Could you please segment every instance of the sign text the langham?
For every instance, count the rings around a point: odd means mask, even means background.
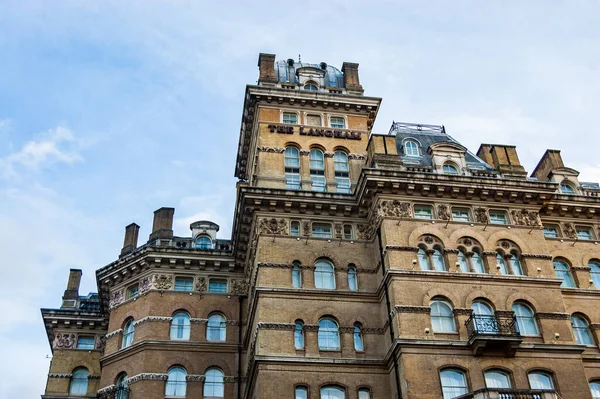
[[[271,133],[290,134],[294,134],[297,127],[300,135],[336,138],[354,140],[361,140],[361,132],[357,132],[345,130],[315,128],[311,127],[287,125],[268,125],[269,130]]]

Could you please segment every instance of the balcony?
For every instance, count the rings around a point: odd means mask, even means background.
[[[494,315],[485,316],[483,315],[472,315],[465,323],[469,339],[469,344],[471,347],[474,355],[481,355],[485,352],[503,352],[505,356],[510,357],[514,356],[519,345],[523,341],[517,328],[516,319],[513,312],[509,311],[499,312]]]
[[[453,399],[560,399],[559,395],[554,390],[541,390],[519,389],[509,389],[487,388],[486,389],[482,389],[463,395],[459,396]]]

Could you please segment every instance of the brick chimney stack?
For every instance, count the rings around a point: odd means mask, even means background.
[[[258,61],[259,73],[259,77],[258,81],[259,85],[265,84],[270,85],[277,83],[277,78],[275,72],[275,54],[260,53]]]
[[[168,238],[173,236],[173,232],[172,228],[173,224],[174,208],[162,207],[154,212],[154,218],[152,232],[149,237],[149,241],[158,238]]]
[[[124,244],[120,254],[120,258],[134,251],[137,247],[138,237],[140,226],[135,223],[132,223],[125,228]]]
[[[73,308],[77,307],[77,303],[79,296],[79,290],[82,274],[82,269],[70,269],[69,277],[66,289],[62,298],[63,300],[61,308]]]
[[[358,72],[359,63],[344,62],[342,66],[342,70],[344,80],[344,84],[346,89],[349,94],[353,94],[362,95],[364,92],[363,88],[360,84]]]
[[[489,144],[481,144],[481,145],[476,155],[505,176],[514,178],[525,179],[527,176],[527,172],[521,164],[517,153],[516,146],[509,145]]]

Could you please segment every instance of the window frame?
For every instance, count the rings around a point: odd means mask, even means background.
[[[358,322],[355,322],[353,328],[353,340],[354,350],[357,352],[365,352],[365,348],[364,335],[363,331],[362,324]]]
[[[310,397],[309,391],[309,387],[305,385],[296,385],[294,388],[294,398],[297,399],[309,399]],[[303,396],[298,396],[299,390],[305,391],[304,392]]]
[[[175,276],[173,288],[175,291],[184,292],[193,292],[194,288],[194,277],[186,276]],[[178,282],[187,282],[182,287],[181,283],[178,287]],[[186,284],[190,282],[192,283],[190,284]]]
[[[126,294],[127,300],[132,299],[138,296],[139,294],[139,282],[134,283],[136,284],[132,284],[126,287]]]
[[[300,263],[296,261],[292,262],[292,287],[295,288],[302,288],[303,281],[302,276],[302,268]]]
[[[200,234],[202,235],[197,236],[194,241],[194,247],[195,249],[204,250],[209,250],[213,248],[213,241],[211,237],[205,234]],[[199,243],[202,239],[203,243]],[[206,241],[207,239],[208,243],[207,245]]]
[[[314,277],[314,284],[316,289],[332,290],[336,290],[336,272],[335,267],[332,262],[324,259],[319,259],[315,262]],[[331,268],[331,272],[327,271],[319,270],[320,266]],[[331,280],[325,280],[329,276]],[[324,284],[329,281],[331,284]],[[319,273],[319,275],[316,274]]]
[[[492,368],[485,370],[483,373],[484,377],[484,381],[486,388],[493,389],[512,389],[513,384],[512,377],[510,372],[504,369],[500,368]],[[494,373],[498,374],[503,375],[505,376],[508,383],[508,387],[496,387],[488,386],[487,374],[489,374],[490,373]]]
[[[281,117],[281,122],[282,124],[293,125],[298,125],[299,123],[299,115],[297,112],[283,111],[282,110]],[[292,124],[288,119],[286,122],[286,117],[290,117],[288,116],[292,116],[294,117],[294,121]]]
[[[358,399],[372,399],[372,392],[370,388],[368,387],[359,387],[357,390]],[[368,395],[366,397],[363,394],[361,398],[361,393]]]
[[[347,275],[348,279],[348,289],[351,291],[358,291],[359,286],[358,285],[358,279],[357,268],[353,265],[349,265],[348,267],[348,271]]]
[[[344,116],[334,115],[330,115],[329,118],[329,127],[333,129],[347,129],[347,122],[345,117]],[[341,125],[340,123],[333,122],[333,119],[341,120],[342,121]]]
[[[167,379],[165,383],[165,397],[186,397],[187,387],[187,370],[181,366],[172,366],[167,372]],[[183,374],[183,380],[175,379],[179,377]],[[171,381],[171,376],[172,372],[175,378]],[[183,392],[179,392],[178,388],[182,388]],[[171,388],[172,392],[168,392]]]
[[[565,180],[560,183],[560,193],[564,195],[577,195],[577,191],[573,185],[573,183],[567,180]]]
[[[414,204],[413,209],[413,214],[416,219],[429,220],[433,220],[434,218],[433,206],[429,205]],[[429,217],[424,217],[425,215],[424,213],[420,213],[417,211],[421,210],[425,210],[428,209],[429,211]]]
[[[557,391],[555,380],[554,373],[543,369],[535,369],[533,370],[529,370],[527,373],[527,378],[530,389],[535,390],[552,390]],[[550,388],[543,388],[533,387],[530,377],[533,374],[543,375],[549,379],[551,386]]]
[[[472,218],[470,209],[466,207],[462,207],[458,206],[459,207],[452,207],[451,211],[452,221],[457,222],[467,223],[471,223],[472,222]],[[462,220],[465,218],[463,216],[459,216],[457,219],[457,214],[462,214],[466,215],[466,220]]]
[[[212,367],[207,368],[204,375],[205,379],[203,386],[203,398],[224,398],[225,388],[224,378],[225,376],[223,371],[219,368],[210,366]],[[209,372],[215,371],[219,375],[213,376],[212,373],[209,377]],[[211,389],[212,392],[207,393],[207,389]],[[218,389],[217,395],[215,395],[215,390]],[[215,378],[215,380],[211,379]]]
[[[332,397],[330,393],[325,392],[328,396],[323,396],[325,389],[326,390],[332,390],[341,392],[343,396],[342,395],[343,399],[346,399],[346,389],[340,386],[336,385],[325,385],[319,388],[319,398],[322,399],[337,399],[337,397],[333,396]]]
[[[447,299],[435,297],[431,300],[429,305],[430,309],[430,321],[432,328],[432,332],[437,333],[444,334],[453,333],[457,333],[456,319],[454,313],[454,309],[451,303]],[[434,306],[432,306],[437,304],[445,306],[450,310],[449,315],[446,315],[442,313],[434,313]],[[452,322],[452,329],[445,329],[443,320],[447,320]]]
[[[561,236],[560,230],[558,225],[550,224],[548,225],[544,225],[542,229],[543,234],[545,238],[560,238]],[[551,231],[554,231],[556,233],[555,235],[551,234]]]
[[[600,399],[600,379],[593,379],[588,382],[589,387],[591,395],[592,395],[592,399]]]
[[[323,150],[319,148],[314,147],[309,150],[309,173],[311,184],[311,191],[318,192],[327,192],[327,184],[325,174],[326,164],[325,159],[325,155]]]
[[[76,349],[81,350],[86,350],[90,351],[95,349],[96,337],[92,335],[77,335]],[[81,346],[80,343],[82,339],[86,339],[91,340],[91,347],[89,347]]]
[[[464,388],[465,393],[460,393],[460,395],[468,394],[470,392],[469,381],[467,374],[463,369],[455,367],[449,366],[451,367],[444,367],[439,370],[438,375],[443,399],[451,399],[456,397],[456,392],[452,392],[446,393],[445,387],[452,390]],[[444,385],[444,381],[443,374],[447,372],[450,373],[450,372],[460,374],[462,377],[464,382],[464,386],[448,386]]]
[[[504,211],[505,210],[494,209],[490,209],[489,212],[489,216],[490,224],[497,225],[508,225],[509,223],[508,212]],[[498,219],[494,219],[494,214],[495,216],[502,215],[503,217],[503,221],[502,223],[498,223]]]
[[[315,92],[315,91],[319,91],[319,84],[311,80],[308,81],[304,82],[303,87],[302,85],[302,90],[310,91]],[[314,86],[314,90],[313,88]]]
[[[294,220],[293,219],[290,223],[290,236],[295,237],[300,237],[301,235],[301,228],[300,221]],[[297,226],[297,231],[296,229]]]
[[[301,173],[300,175],[301,168],[300,149],[293,145],[289,145],[285,148],[284,155],[284,172],[286,183],[286,189],[291,190],[301,190]],[[290,154],[295,151],[296,155]]]
[[[577,237],[577,240],[584,241],[594,241],[595,239],[594,235],[593,230],[591,227],[587,226],[575,225],[575,229]],[[583,232],[587,233],[584,238],[579,232]]]
[[[540,336],[540,330],[539,326],[537,322],[536,313],[532,306],[523,301],[516,301],[512,304],[511,309],[515,316],[517,327],[521,335],[526,336]],[[521,314],[515,309],[524,309],[529,311],[531,315],[525,315]],[[532,326],[535,331],[532,332],[524,331],[527,330],[527,323],[531,323],[529,325],[531,328]]]
[[[209,278],[208,290],[206,291],[209,293],[215,293],[224,294],[228,293],[228,280],[225,278],[221,278],[215,277],[217,278]],[[224,283],[225,287],[225,289],[220,288],[216,290],[210,285],[214,283],[216,284],[219,283]]]
[[[329,223],[313,222],[311,225],[311,236],[315,238],[320,238],[329,239],[333,238],[333,232],[332,225]],[[324,229],[321,231],[316,231],[315,228],[320,229],[318,228]]]
[[[459,168],[458,165],[451,161],[447,161],[442,164],[442,174],[452,176],[459,176],[460,174]],[[448,171],[451,167],[454,171]]]
[[[567,262],[561,258],[556,258],[552,260],[554,270],[556,277],[562,279],[563,283],[562,282],[560,288],[577,288],[577,284],[575,280],[571,269],[571,265]],[[557,268],[558,266],[567,268],[564,270],[560,270],[561,276],[557,272]],[[568,279],[564,277],[568,277]]]
[[[299,319],[295,321],[294,330],[294,346],[295,350],[304,350],[305,348],[304,322],[303,321]]]
[[[209,315],[207,319],[206,330],[206,340],[210,342],[227,342],[227,319],[224,314],[218,312],[214,312]],[[211,325],[218,316],[220,318],[219,325]],[[218,334],[218,338],[214,339],[213,333],[214,334]],[[213,319],[213,321],[210,320]]]
[[[336,183],[336,192],[341,193],[350,194],[351,192],[350,169],[348,155],[346,151],[340,150],[339,149],[334,151],[334,172]],[[343,157],[343,161],[339,159]]]
[[[123,331],[122,336],[121,349],[123,349],[131,346],[133,343],[135,335],[135,323],[134,325],[135,320],[132,318],[128,318],[125,322],[122,329]],[[127,327],[129,326],[130,328]]]
[[[403,146],[403,151],[405,156],[412,157],[421,157],[421,152],[420,152],[418,143],[414,140],[408,139],[404,141]],[[409,149],[409,144],[411,144],[411,150],[407,150]]]
[[[185,311],[181,310],[174,313],[171,319],[170,327],[169,331],[170,335],[170,340],[186,341],[190,341],[191,329],[191,317],[189,313]],[[176,323],[176,318],[180,317],[185,315],[183,323]],[[180,335],[181,332],[181,338],[176,335]]]
[[[585,316],[579,313],[574,313],[576,314],[572,314],[570,320],[573,333],[576,339],[577,344],[581,345],[592,346],[598,346],[595,338],[590,327],[591,323]],[[580,330],[585,332],[585,336],[589,339],[590,343],[584,342],[580,341],[587,341],[587,339],[579,339],[584,336],[579,333]],[[574,320],[579,320],[583,322],[584,326],[575,326]]]
[[[588,262],[588,267],[590,267],[590,280],[591,278],[593,284],[596,289],[600,289],[600,261],[599,261],[595,259],[590,259]]]
[[[90,371],[85,367],[81,366],[75,368],[71,374],[69,385],[68,395],[79,396],[86,396],[89,389],[89,381]],[[84,373],[86,377],[79,376],[75,377],[77,373]]]
[[[341,349],[340,329],[339,324],[335,319],[329,316],[325,316],[320,318],[317,325],[318,325],[317,338],[319,351],[340,351]],[[331,322],[335,327],[328,326],[330,327],[321,326],[321,322]],[[324,345],[321,345],[323,341]]]

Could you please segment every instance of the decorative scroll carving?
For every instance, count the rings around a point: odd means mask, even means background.
[[[394,217],[411,217],[411,208],[410,203],[406,202],[402,202],[397,200],[382,200],[378,205],[378,213],[383,216]]]
[[[271,218],[269,219],[265,218],[261,219],[259,227],[261,234],[283,235],[287,234],[287,225],[284,219],[279,219]]]
[[[552,259],[552,255],[548,254],[528,254],[522,253],[521,256],[522,258],[526,258],[545,259],[550,260]]]
[[[118,329],[116,330],[106,334],[105,337],[107,339],[111,338],[112,337],[122,333],[123,331],[122,329]]]
[[[293,331],[295,328],[295,324],[287,323],[275,323],[259,322],[258,324],[258,328],[261,329],[274,330],[278,330]]]
[[[348,159],[351,160],[355,159],[358,160],[366,160],[367,158],[367,156],[361,154],[357,154],[351,153],[349,154],[348,155]]]
[[[449,206],[445,204],[439,204],[437,207],[437,214],[439,219],[444,220],[450,220],[451,215]]]
[[[416,252],[414,253],[418,252],[419,248],[418,247],[408,246],[407,246],[387,245],[385,248],[386,251],[399,251]]]
[[[155,275],[154,278],[154,287],[160,290],[167,290],[171,288],[172,286],[173,276],[171,275]]]
[[[305,236],[309,236],[311,233],[311,227],[310,222],[306,221],[304,221],[303,224],[303,235]]]
[[[369,241],[373,238],[375,231],[374,225],[360,224],[358,225],[357,226],[357,238],[360,240],[364,240]]]
[[[571,316],[567,313],[544,312],[543,312],[538,312],[534,315],[539,319],[543,319],[560,320],[570,320]]]
[[[146,322],[170,322],[172,321],[172,317],[154,316],[147,316],[143,318],[135,321],[134,321],[133,325],[136,326],[142,324]]]
[[[257,149],[259,151],[264,152],[279,153],[283,153],[285,152],[285,148],[281,147],[267,146],[258,146]]]
[[[573,239],[577,239],[577,233],[573,223],[563,223],[563,227],[562,230],[567,238]]]
[[[54,348],[65,349],[73,349],[75,345],[75,334],[62,333],[58,333],[56,336],[54,343]]]
[[[542,225],[541,220],[537,211],[532,211],[525,209],[521,210],[513,210],[512,212],[513,220],[515,224],[525,226],[538,227]]]
[[[231,291],[232,294],[237,295],[247,295],[248,293],[249,284],[244,280],[232,280],[230,285]]]
[[[187,375],[186,376],[186,381],[191,382],[204,382],[205,380],[205,376],[203,375],[197,375],[189,374]]]
[[[121,304],[124,300],[124,290],[119,290],[111,293],[110,298],[109,304],[109,308],[112,309],[116,307]]]
[[[195,287],[197,291],[202,292],[206,292],[207,290],[208,283],[207,282],[207,278],[205,277],[199,277],[196,282],[196,286]]]
[[[290,268],[293,266],[286,264],[275,263],[265,262],[259,262],[258,265],[258,267],[280,268]]]
[[[426,306],[416,306],[405,305],[401,306],[395,306],[394,309],[395,313],[418,313],[429,314],[430,312],[430,308]]]
[[[475,222],[485,224],[489,223],[489,218],[487,213],[487,209],[482,207],[479,207],[474,209]]]
[[[139,282],[139,293],[142,294],[148,291],[152,288],[152,280],[151,276],[147,276],[142,278],[141,278]]]
[[[148,381],[165,381],[169,378],[167,374],[157,373],[141,373],[127,379],[126,382],[127,385],[130,385],[139,381],[147,380]]]

